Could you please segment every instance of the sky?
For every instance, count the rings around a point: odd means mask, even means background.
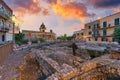
[[[19,24],[21,30],[31,30],[38,31],[40,26],[42,23],[43,21],[46,26],[48,32],[51,28],[55,34],[56,32],[57,36],[60,36],[64,34],[71,35],[72,35],[74,31],[80,30],[84,28],[84,24],[94,20],[99,19],[104,17],[115,13],[120,12],[120,0],[5,0],[5,1],[8,5],[13,11],[16,16],[17,20],[16,26],[17,25]]]

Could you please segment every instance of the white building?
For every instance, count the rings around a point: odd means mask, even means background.
[[[11,17],[12,19],[13,12],[3,0],[0,0],[0,42],[8,41],[12,41],[12,36],[13,34],[8,31],[13,30],[13,23]]]

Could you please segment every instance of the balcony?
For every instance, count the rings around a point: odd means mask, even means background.
[[[99,34],[93,34],[93,37],[99,37],[101,35]]]
[[[2,11],[0,11],[0,16],[4,18],[5,19],[9,19],[10,17]]]
[[[0,26],[0,31],[7,32],[9,31],[9,28],[2,26]]]
[[[108,34],[104,35],[102,34],[98,37],[112,37],[113,34]]]

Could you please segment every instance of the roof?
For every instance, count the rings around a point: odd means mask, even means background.
[[[23,34],[25,32],[37,33],[44,33],[39,31],[38,31],[26,30],[22,30]],[[56,33],[47,32],[43,32],[46,33],[54,34]]]
[[[78,33],[82,33],[86,30],[84,29],[82,29],[78,31],[74,31],[74,34]]]

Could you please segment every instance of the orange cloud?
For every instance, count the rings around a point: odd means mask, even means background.
[[[49,13],[49,9],[45,8],[44,8],[42,12],[42,13],[44,16],[49,15],[51,15]]]
[[[120,8],[112,8],[112,10],[114,10],[116,12],[120,12]]]
[[[19,3],[17,2],[17,0],[15,1],[16,4],[15,4],[14,10],[15,10],[15,13],[17,13],[18,15],[23,16],[24,14],[38,14],[41,11],[42,8],[41,7],[38,0],[29,0],[29,1],[22,1]],[[17,3],[18,3],[18,4]],[[29,4],[28,4],[29,3]]]
[[[37,14],[41,12],[43,8],[41,6],[39,2],[39,0],[24,0],[26,1],[20,0],[6,0],[8,4],[8,6],[9,4],[12,9],[13,9],[14,13],[20,16],[24,16],[26,14],[31,14],[29,15],[33,14]]]
[[[24,21],[23,18],[23,16],[28,15],[33,15],[36,14],[34,15],[39,15],[40,13],[44,15],[45,16],[49,14],[48,11],[48,9],[42,7],[40,4],[39,0],[28,0],[22,1],[24,0],[20,1],[22,0],[14,0],[10,1],[11,0],[7,1],[10,5],[13,10],[15,15],[16,15],[18,20],[15,21],[18,23],[20,24],[18,25],[22,25]]]
[[[84,23],[86,19],[93,16],[93,14],[91,14],[87,13],[87,9],[84,4],[83,4],[79,2],[71,1],[66,2],[68,3],[62,3],[62,1],[61,0],[57,0],[57,2],[56,3],[52,3],[51,6],[54,12],[58,15],[64,18],[71,20],[78,19],[83,23]]]
[[[71,32],[72,31],[75,31],[77,29],[74,27],[70,27]]]

